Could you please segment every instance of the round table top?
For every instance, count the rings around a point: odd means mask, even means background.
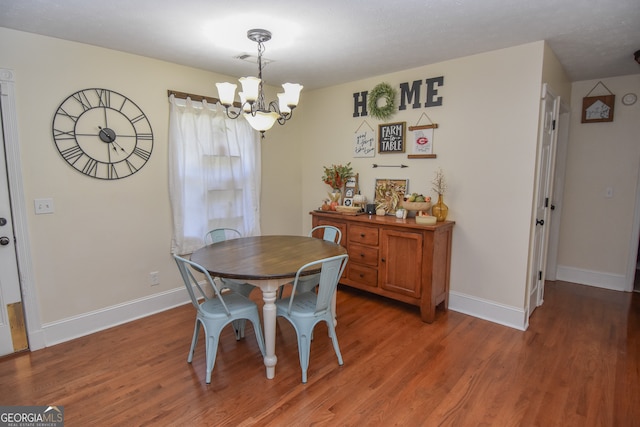
[[[214,276],[239,279],[251,280],[284,279],[294,277],[299,268],[307,263],[322,259],[347,253],[346,249],[340,245],[317,238],[302,236],[270,235],[238,238],[208,245],[194,252],[191,256],[192,261],[203,266]],[[319,269],[305,271],[305,275],[319,272]]]

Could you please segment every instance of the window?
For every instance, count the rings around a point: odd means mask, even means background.
[[[204,245],[204,236],[211,229],[223,227],[235,228],[245,236],[260,235],[261,148],[258,135],[244,118],[228,119],[220,107],[208,105],[206,101],[194,102],[189,98],[185,100],[177,99],[172,95],[170,101],[169,146],[169,184],[173,218],[172,252],[179,254],[190,253]]]

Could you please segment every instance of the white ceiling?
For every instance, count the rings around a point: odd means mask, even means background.
[[[278,84],[289,81],[302,83],[307,89],[319,88],[540,40],[547,40],[573,82],[640,73],[640,65],[633,60],[633,53],[640,49],[640,0],[300,0],[0,0],[0,26],[123,51],[235,76],[256,75],[256,64],[234,58],[242,54],[257,55],[257,45],[246,38],[246,31],[251,28],[266,28],[274,34],[272,40],[266,43],[264,58],[274,61],[265,68],[263,77],[268,84]]]

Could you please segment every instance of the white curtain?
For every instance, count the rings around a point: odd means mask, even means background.
[[[175,98],[172,94],[169,99],[170,105],[169,138],[169,187],[173,218],[172,254],[188,254],[203,246],[205,234],[211,229],[224,227],[235,228],[245,236],[260,235],[261,149],[258,135],[243,117],[233,120],[227,118],[222,107],[207,105],[206,101],[194,102],[189,98],[185,100]]]

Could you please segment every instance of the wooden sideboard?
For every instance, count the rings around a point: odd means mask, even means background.
[[[452,237],[455,222],[451,221],[440,222],[432,226],[417,224],[415,218],[399,219],[392,216],[360,215],[345,215],[320,211],[312,211],[312,226],[333,225],[342,231],[341,243],[349,252],[349,262],[339,283],[420,307],[421,319],[429,324],[435,320],[436,307],[441,306],[445,311],[448,307]]]

